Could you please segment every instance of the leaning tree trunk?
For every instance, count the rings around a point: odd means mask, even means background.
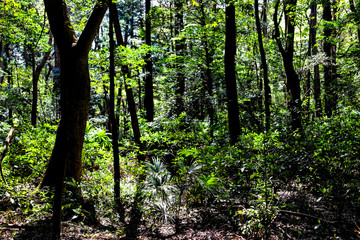
[[[132,129],[133,129],[134,139],[135,143],[139,145],[140,148],[141,146],[141,137],[139,125],[138,121],[136,105],[132,88],[131,87],[127,82],[127,78],[131,78],[131,73],[129,68],[126,64],[121,67],[121,70],[124,76],[125,88],[126,95],[127,97],[128,109],[130,113]],[[112,11],[116,14],[111,14],[113,24],[114,24],[115,33],[117,42],[118,45],[122,46],[126,46],[122,36],[120,23],[118,17],[116,7],[117,6],[113,3],[110,7],[110,11]]]

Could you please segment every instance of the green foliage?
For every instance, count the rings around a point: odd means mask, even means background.
[[[4,160],[3,164],[3,168],[6,169],[6,173],[11,177],[19,177],[19,181],[27,182],[31,179],[36,179],[36,182],[40,182],[41,178],[51,154],[51,151],[55,141],[55,134],[56,126],[52,126],[47,123],[36,128],[26,124],[21,124],[16,130],[14,134],[15,135],[12,140],[12,144],[7,155]]]

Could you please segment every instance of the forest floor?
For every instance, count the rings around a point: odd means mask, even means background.
[[[138,239],[150,240],[155,239],[253,239],[352,239],[360,239],[359,216],[359,207],[346,204],[346,202],[336,203],[334,199],[325,201],[311,195],[301,196],[293,192],[283,192],[278,193],[282,202],[286,202],[288,207],[293,205],[295,210],[277,210],[272,213],[266,228],[254,224],[250,226],[246,219],[229,214],[233,210],[243,209],[246,203],[239,200],[237,205],[226,202],[210,206],[189,206],[183,216],[176,232],[174,224],[156,224],[151,225],[147,219],[147,225],[140,225]],[[31,211],[26,213],[9,200],[9,199],[0,199],[0,238],[6,240],[50,239],[51,214],[47,213],[29,218]],[[62,221],[62,232],[61,239],[67,240],[84,239],[125,239],[122,233],[123,225],[114,221],[110,222],[101,216],[97,216],[99,222],[94,225],[87,225],[82,221],[75,222],[70,220]],[[247,235],[243,235],[244,226],[249,226]],[[341,208],[342,214],[338,215],[339,205]]]

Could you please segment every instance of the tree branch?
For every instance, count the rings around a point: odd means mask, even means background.
[[[91,45],[98,31],[100,25],[104,16],[108,6],[105,2],[101,2],[96,4],[90,16],[84,29],[79,38],[79,40],[77,44],[79,48],[83,50],[87,53],[88,53],[91,47]]]
[[[279,24],[278,19],[278,10],[280,2],[280,0],[276,0],[274,13],[273,18],[274,23],[275,31],[274,37],[278,46],[280,52],[283,56],[285,53],[285,51],[282,45],[280,38]]]
[[[70,17],[68,11],[67,6],[64,0],[44,0],[46,10],[50,24],[51,30],[54,36],[57,45],[60,51],[62,51],[67,48],[71,48],[72,44],[77,42],[75,31],[71,25]]]
[[[116,5],[115,3],[112,3],[109,8],[110,10],[110,17],[114,25],[115,32],[117,41],[117,45],[120,46],[125,46],[121,31],[121,28],[117,12]]]

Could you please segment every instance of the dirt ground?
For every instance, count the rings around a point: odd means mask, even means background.
[[[342,203],[341,215],[337,214],[340,205],[330,201],[323,201],[310,196],[302,196],[282,194],[287,206],[295,205],[297,210],[277,210],[271,217],[266,228],[252,228],[252,233],[244,234],[242,226],[247,223],[245,219],[240,220],[229,215],[230,209],[235,207],[223,203],[216,206],[210,206],[192,207],[182,219],[176,231],[174,224],[150,224],[148,219],[141,224],[138,230],[139,234],[137,239],[149,240],[158,239],[171,239],[175,240],[186,239],[237,239],[241,240],[248,239],[328,239],[360,239],[360,231],[359,206],[353,206],[346,203]],[[29,221],[24,213],[3,198],[0,202],[0,239],[8,240],[53,239],[50,233],[51,225],[51,214],[45,214],[38,219]],[[67,240],[84,239],[126,239],[123,233],[124,226],[120,223],[108,225],[104,224],[100,221],[95,225],[87,225],[82,222],[74,222],[70,220],[62,222],[62,228],[61,239]],[[304,206],[299,211],[300,203]]]

